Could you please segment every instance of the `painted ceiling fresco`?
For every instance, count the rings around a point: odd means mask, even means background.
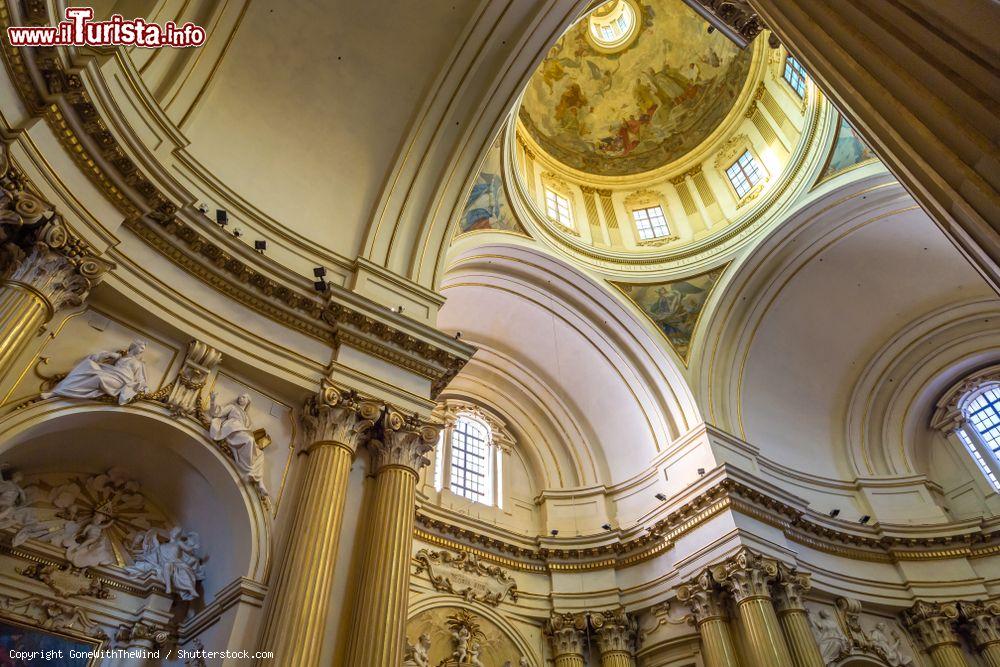
[[[619,289],[649,317],[666,338],[677,354],[687,363],[692,337],[701,313],[712,290],[724,271],[723,267],[706,273],[670,282],[637,284],[621,283],[612,283]]]
[[[554,158],[568,166],[594,174],[611,176],[641,173],[671,162],[690,152],[714,130],[730,112],[749,73],[752,53],[740,49],[717,31],[708,34],[704,20],[678,0],[649,0],[642,6],[641,31],[636,40],[621,53],[600,54],[587,39],[588,21],[580,21],[555,44],[526,88],[519,115],[531,136]]]
[[[817,182],[821,182],[848,170],[858,165],[867,163],[877,159],[875,153],[867,146],[854,129],[843,116],[840,116],[837,131],[826,163]]]

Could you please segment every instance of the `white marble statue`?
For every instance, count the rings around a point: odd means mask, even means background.
[[[528,659],[525,657],[521,657],[519,661],[519,667],[530,667]]]
[[[116,559],[112,544],[105,530],[114,521],[109,517],[99,514],[95,514],[92,519],[82,524],[74,521],[68,521],[65,528],[60,545],[66,548],[66,557],[76,568],[81,568],[113,563]]]
[[[198,597],[197,582],[204,578],[203,559],[198,556],[198,535],[192,531],[185,532],[179,527],[174,527],[170,532],[165,543],[160,540],[160,530],[153,528],[137,535],[135,542],[141,543],[134,563],[126,568],[126,574],[142,578],[153,577],[163,585],[168,594],[175,594],[183,600],[191,600]]]
[[[874,646],[881,650],[887,661],[890,667],[904,667],[913,665],[913,661],[911,657],[904,655],[901,650],[901,646],[902,640],[898,632],[894,628],[890,630],[885,622],[877,622],[874,629],[868,633],[869,638]]]
[[[416,645],[410,644],[407,639],[403,665],[403,667],[430,667],[430,661],[429,654],[431,646],[431,641],[430,636],[426,633],[422,633],[419,637]]]
[[[850,651],[850,643],[837,622],[826,609],[820,609],[815,616],[811,614],[810,618],[816,632],[823,660],[828,663],[836,661],[841,655]]]
[[[482,648],[480,643],[478,641],[472,642],[469,649],[468,662],[473,667],[485,667],[480,658]]]
[[[25,492],[21,485],[23,477],[20,472],[14,471],[7,479],[3,479],[3,472],[0,468],[0,530],[23,522],[21,516],[27,501]]]
[[[146,341],[134,340],[124,354],[106,351],[93,354],[80,361],[52,391],[40,394],[43,399],[58,396],[72,398],[98,398],[104,396],[115,397],[120,405],[124,405],[141,393],[147,391],[147,383],[144,363],[141,358],[146,348]]]
[[[217,405],[217,393],[211,392],[209,414],[211,418],[209,429],[209,435],[213,440],[226,443],[232,453],[235,463],[243,478],[265,499],[268,495],[263,479],[263,459],[253,434],[253,427],[249,414],[250,396],[244,393],[238,396],[235,401],[221,407]]]

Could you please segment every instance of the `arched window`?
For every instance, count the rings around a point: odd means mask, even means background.
[[[994,367],[975,374],[952,388],[938,403],[938,410],[932,423],[936,427],[953,433],[995,492],[1000,492],[1000,367]]]
[[[783,78],[796,93],[800,97],[805,97],[807,75],[801,63],[792,55],[787,55],[783,73]]]
[[[436,454],[434,484],[437,491],[447,490],[470,501],[503,508],[503,457],[512,439],[498,420],[487,414],[476,406],[450,401],[444,406],[447,415]]]

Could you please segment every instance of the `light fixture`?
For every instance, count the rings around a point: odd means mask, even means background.
[[[699,476],[702,476],[706,473],[705,468],[699,468],[698,467],[697,472]]]
[[[559,531],[556,529],[552,529],[550,532],[550,534],[554,537],[558,535]]]
[[[267,248],[267,244],[266,240],[255,240],[254,245],[255,250],[263,254]]]
[[[325,292],[327,289],[327,284],[325,280],[326,271],[324,267],[315,267],[313,270],[313,274],[316,279],[314,282],[314,289],[318,292]]]
[[[870,521],[871,517],[868,515],[863,515],[859,520],[860,525],[861,524],[866,524]]]
[[[613,529],[612,528],[611,524],[607,523],[601,525],[602,528],[607,531],[611,531]]]
[[[667,500],[666,496],[662,493],[657,493],[654,497],[660,501],[665,501]]]
[[[233,229],[232,234],[235,238],[239,238],[243,235],[243,231],[241,228],[237,227]]]
[[[840,514],[840,510],[837,508],[830,510],[829,515],[830,517],[835,518]]]
[[[216,209],[216,221],[221,227],[225,227],[228,223],[228,214],[226,210],[222,209]]]

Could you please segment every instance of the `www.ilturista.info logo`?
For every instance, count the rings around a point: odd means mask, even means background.
[[[173,20],[162,25],[147,22],[140,18],[127,20],[117,13],[105,21],[93,21],[94,9],[89,7],[66,7],[65,19],[56,26],[11,26],[7,28],[8,40],[12,46],[43,47],[76,45],[81,46],[133,46],[145,48],[174,47],[197,47],[204,43],[206,35],[204,28],[189,22],[178,27]]]

